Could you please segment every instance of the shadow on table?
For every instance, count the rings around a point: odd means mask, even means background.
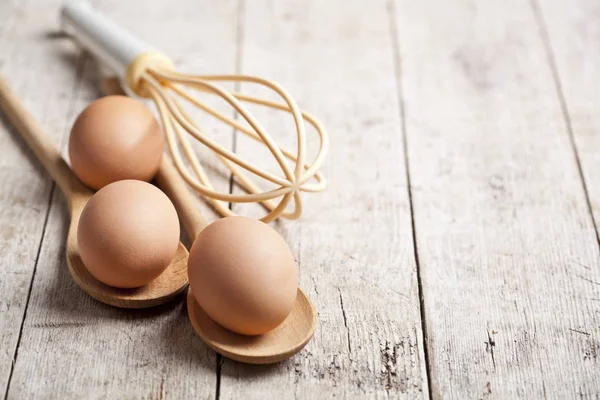
[[[252,381],[253,379],[270,376],[282,370],[288,370],[287,364],[291,361],[286,360],[273,364],[259,365],[247,364],[224,358],[222,358],[221,373],[222,376],[240,378],[244,380]]]
[[[65,200],[61,200],[54,205],[62,210],[53,213],[53,218],[48,223],[46,238],[52,237],[64,244],[48,246],[49,252],[41,251],[28,311],[32,317],[33,325],[38,328],[59,328],[63,326],[77,330],[73,333],[77,336],[98,333],[91,341],[106,340],[108,335],[114,335],[114,341],[121,341],[120,349],[132,346],[144,346],[142,353],[153,358],[153,362],[168,364],[174,359],[181,363],[205,370],[214,371],[216,363],[214,354],[197,336],[188,318],[183,294],[178,296],[170,302],[159,306],[143,309],[124,309],[104,304],[92,298],[79,288],[69,273],[66,260],[64,243],[69,225]],[[59,331],[49,331],[51,335]]]

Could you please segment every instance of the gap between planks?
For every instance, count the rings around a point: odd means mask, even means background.
[[[56,183],[52,182],[49,196],[48,197],[47,207],[42,229],[36,254],[34,265],[29,284],[25,302],[25,307],[23,312],[17,339],[12,358],[4,395],[4,399],[7,399],[16,362],[23,332],[26,317],[36,272],[42,248],[44,242],[43,238],[47,227],[51,209],[53,196],[56,188]]]
[[[591,220],[594,221],[596,240],[600,249],[600,234],[598,230],[598,224],[594,217],[591,199],[584,173],[580,156],[575,140],[570,114],[557,66],[556,59],[550,38],[547,25],[542,14],[538,0],[530,0],[531,5],[539,31],[541,40],[547,56],[548,62],[555,86],[557,96],[560,103],[561,110],[572,149],[578,172],[585,195],[586,203]]]
[[[56,184],[53,180],[52,182],[41,234],[31,277],[26,298],[25,305],[18,334],[4,395],[4,399],[7,400],[15,366],[18,356],[19,348],[21,344],[21,340],[29,306],[34,282],[41,253],[44,243],[44,239],[49,219],[52,209],[54,195],[56,191]],[[69,119],[74,112],[74,107],[77,94],[80,86],[83,80],[83,76],[84,68],[87,57],[87,53],[80,53],[77,59],[76,66],[76,79],[70,94],[69,104],[65,118]],[[60,150],[63,148],[64,138],[68,136],[69,127],[65,127],[62,137]],[[30,156],[34,157],[31,152]],[[13,129],[11,126],[9,129]]]
[[[396,90],[398,98],[398,110],[400,120],[406,177],[406,183],[409,205],[413,247],[413,254],[416,266],[421,326],[421,336],[423,345],[426,379],[425,385],[428,389],[426,395],[430,400],[432,395],[431,368],[428,339],[425,302],[425,294],[423,290],[422,273],[418,250],[413,198],[412,193],[411,179],[410,156],[408,148],[408,138],[407,134],[405,105],[402,82],[402,68],[400,42],[399,40],[400,34],[398,27],[395,0],[388,0],[387,5],[388,11],[388,20],[390,27],[394,64]]]

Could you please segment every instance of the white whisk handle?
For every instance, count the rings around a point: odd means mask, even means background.
[[[140,54],[157,51],[148,44],[139,39],[97,11],[85,0],[69,0],[63,6],[61,12],[62,29],[67,33],[73,35],[81,44],[102,61],[114,72],[123,78],[130,62]]]

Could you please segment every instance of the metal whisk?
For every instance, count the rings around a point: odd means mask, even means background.
[[[173,64],[167,56],[134,37],[110,20],[97,12],[87,2],[74,0],[66,3],[62,10],[63,27],[118,75],[128,90],[141,97],[152,99],[156,104],[164,129],[170,154],[177,169],[188,184],[207,199],[222,216],[236,215],[223,202],[243,203],[260,202],[268,211],[261,221],[268,222],[280,217],[291,219],[297,219],[302,211],[301,192],[317,192],[326,188],[326,181],[318,171],[325,157],[329,143],[325,129],[313,116],[301,110],[288,93],[276,83],[257,77],[240,75],[189,75],[176,72]],[[281,169],[283,176],[278,176],[251,163],[208,137],[183,108],[182,99],[262,144],[270,151]],[[278,146],[260,123],[244,106],[244,102],[251,103],[283,111],[292,115],[295,124],[297,140],[297,151],[293,152]],[[233,194],[216,191],[199,161],[189,141],[188,134],[216,153],[218,157],[233,174],[246,194]],[[226,91],[214,82],[239,82],[262,85],[276,93],[284,102],[279,103],[240,93]],[[229,117],[191,94],[189,88],[219,96],[232,106],[247,124]],[[320,149],[311,164],[305,161],[306,145],[305,121],[314,127],[320,139]],[[279,186],[272,190],[263,190],[248,176],[248,172]],[[293,212],[285,212],[292,199],[294,204]],[[286,158],[296,163],[292,169]],[[184,157],[192,171],[188,170]]]

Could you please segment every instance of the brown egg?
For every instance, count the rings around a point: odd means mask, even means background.
[[[72,128],[69,140],[69,155],[73,171],[86,185],[95,189],[99,189],[113,182],[125,179],[135,179],[149,181],[156,173],[162,156],[164,144],[163,136],[159,125],[152,113],[144,104],[125,96],[106,96],[95,101],[85,108],[76,120]]]
[[[188,266],[188,274],[194,297],[210,318],[227,329],[241,334],[254,335],[268,332],[283,322],[293,308],[297,292],[297,269],[292,253],[283,238],[272,228],[260,221],[243,217],[227,217],[208,225],[197,237],[190,251]]]
[[[178,247],[180,231],[178,217],[174,206],[165,194],[153,185],[142,181],[124,180],[107,185],[96,193],[88,202],[82,212],[78,225],[77,242],[82,260],[88,271],[98,280],[108,285],[121,288],[132,288],[145,285],[160,275],[172,261]]]

